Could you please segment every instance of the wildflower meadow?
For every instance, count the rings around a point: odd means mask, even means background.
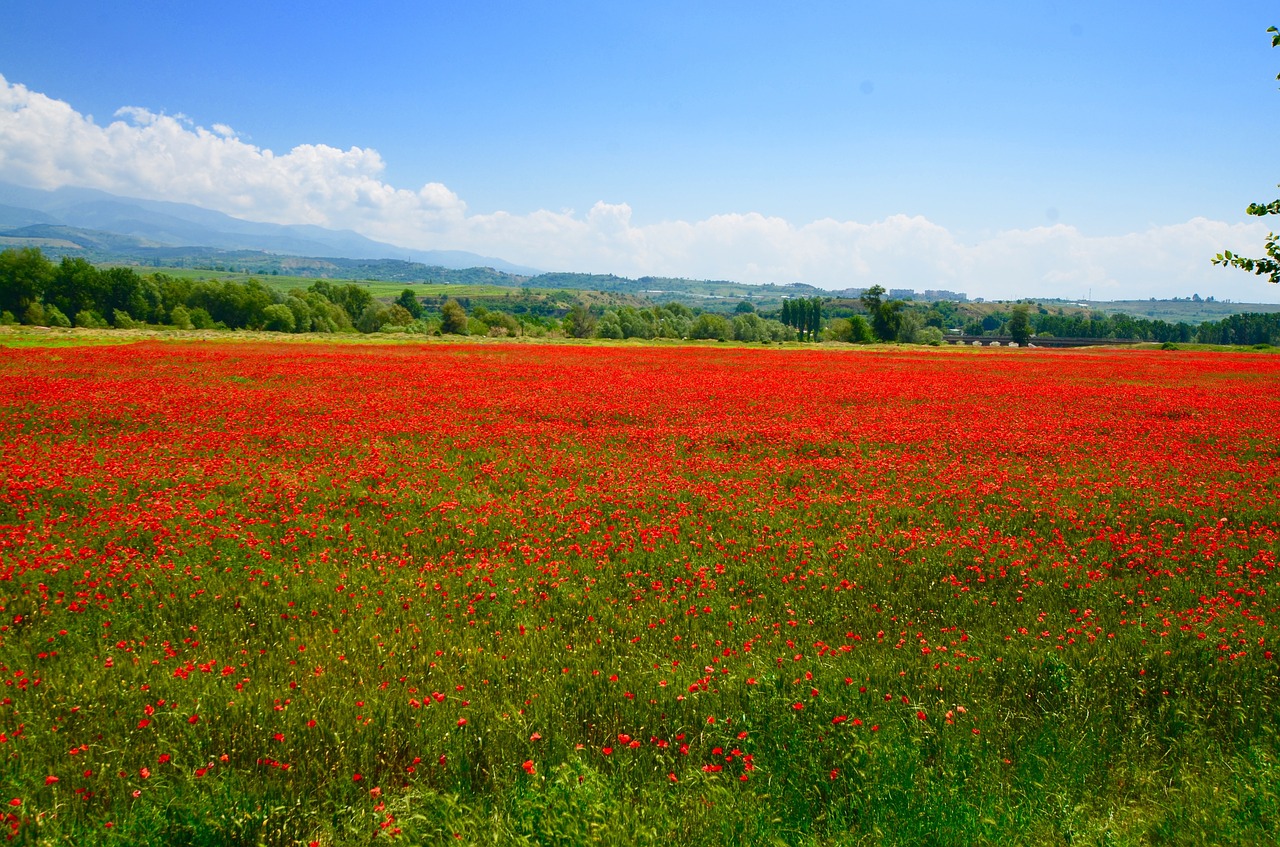
[[[833,349],[629,346],[148,342],[94,347],[0,349],[0,834],[17,844],[352,845],[378,843],[585,844],[1267,844],[1280,837],[1280,500],[1280,357],[1257,352]]]

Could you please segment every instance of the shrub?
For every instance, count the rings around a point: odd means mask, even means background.
[[[359,316],[355,324],[356,328],[362,333],[373,333],[378,331],[386,324],[390,322],[390,316],[388,307],[381,303],[373,302],[366,306]]]
[[[72,324],[65,314],[56,306],[51,304],[45,307],[45,320],[47,326],[54,327],[70,328]]]
[[[926,326],[921,328],[916,332],[915,339],[915,343],[933,346],[942,346],[945,336],[941,329],[933,326]]]
[[[189,330],[193,328],[191,313],[185,306],[178,305],[171,310],[169,322],[178,329]]]
[[[283,304],[273,304],[265,307],[263,311],[264,323],[264,329],[277,332],[293,332],[296,327],[294,312],[287,306]]]
[[[94,329],[99,328],[105,328],[107,324],[103,318],[94,311],[86,309],[82,309],[75,314],[73,321],[73,325],[77,327]]]
[[[690,329],[690,338],[699,339],[713,339],[724,341],[731,337],[732,331],[729,322],[722,316],[709,313],[703,313],[696,318]]]
[[[443,334],[467,335],[468,323],[466,312],[456,299],[448,299],[441,308],[441,330]]]
[[[47,318],[45,309],[41,303],[37,302],[31,302],[23,313],[21,322],[26,325],[36,325],[41,326],[46,325]]]

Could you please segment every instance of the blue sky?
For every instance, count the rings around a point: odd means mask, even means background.
[[[1246,204],[1280,195],[1274,149],[1280,113],[1280,50],[1272,51],[1265,31],[1280,15],[1270,4],[1034,2],[656,3],[279,3],[54,3],[8,4],[0,39],[0,179],[43,187],[73,184],[203,205],[250,219],[328,224],[412,247],[470,250],[546,269],[727,278],[745,281],[953,288],[978,296],[1214,296],[1250,301],[1280,302],[1280,291],[1250,275],[1209,267],[1208,258],[1223,247],[1258,253],[1267,222],[1245,217]]]

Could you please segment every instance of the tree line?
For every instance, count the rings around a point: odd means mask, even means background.
[[[160,273],[141,275],[127,267],[98,268],[82,258],[65,257],[55,265],[37,248],[0,250],[0,323],[95,328],[158,325],[190,329],[248,329],[287,332],[402,332],[428,334],[499,336],[560,334],[580,338],[701,339],[755,343],[832,340],[854,343],[883,342],[941,344],[947,327],[975,335],[1009,335],[1021,344],[1040,336],[1250,345],[1280,343],[1280,314],[1241,314],[1198,326],[1095,312],[1066,314],[1022,303],[966,321],[952,303],[911,304],[884,297],[885,288],[873,285],[852,306],[816,297],[786,299],[775,313],[761,313],[745,300],[729,315],[695,309],[676,302],[646,307],[591,308],[581,302],[560,305],[561,314],[512,314],[478,305],[470,309],[455,299],[431,299],[431,308],[408,287],[390,302],[374,298],[366,287],[323,280],[282,293],[257,281],[191,280]]]
[[[130,328],[141,325],[166,325],[186,329],[256,329],[290,332],[330,332],[353,331],[375,303],[368,291],[356,285],[335,285],[322,279],[306,290],[298,289],[282,294],[253,279],[242,282],[222,280],[191,280],[159,273],[143,276],[126,267],[98,268],[82,258],[64,257],[58,265],[51,262],[36,247],[0,251],[0,321],[32,325]]]

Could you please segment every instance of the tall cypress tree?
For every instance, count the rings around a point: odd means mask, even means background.
[[[783,299],[780,320],[785,326],[793,326],[793,314],[790,299]]]

